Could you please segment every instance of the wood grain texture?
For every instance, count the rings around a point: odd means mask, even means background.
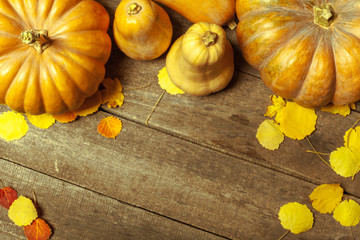
[[[286,139],[278,151],[269,151],[261,147],[255,137],[257,128],[263,120],[271,93],[263,84],[257,71],[245,63],[237,46],[235,32],[226,29],[227,34],[235,50],[236,71],[233,80],[224,91],[204,97],[194,97],[187,95],[165,95],[151,117],[148,125],[144,125],[145,120],[163,90],[157,84],[157,73],[165,64],[166,53],[158,59],[150,61],[137,61],[130,59],[114,46],[109,61],[106,65],[107,77],[118,77],[124,86],[125,102],[122,108],[110,109],[103,107],[103,111],[68,124],[57,123],[45,131],[31,126],[27,135],[20,140],[9,143],[0,140],[0,167],[1,178],[19,191],[31,196],[32,188],[36,191],[44,217],[55,229],[54,239],[67,239],[73,233],[81,239],[221,239],[220,235],[230,239],[277,239],[285,232],[277,218],[278,209],[285,203],[296,201],[307,204],[315,214],[315,224],[313,229],[300,235],[288,235],[285,239],[324,240],[351,239],[349,229],[340,226],[330,215],[317,214],[311,207],[308,196],[318,184],[339,182],[356,201],[360,202],[359,176],[353,181],[337,175],[313,154],[306,152],[310,147],[306,140],[298,141]],[[320,152],[330,152],[343,144],[343,134],[360,117],[359,113],[354,112],[347,118],[320,112],[316,131],[308,138]],[[123,130],[115,140],[105,138],[96,132],[96,126],[105,115],[119,115],[123,121]],[[174,40],[184,33],[191,23],[166,7],[174,26]],[[5,215],[0,216],[0,239],[14,239],[18,234]],[[100,0],[110,15],[112,24],[116,7],[120,0]],[[0,112],[8,110],[5,106],[0,106]],[[358,225],[354,230],[356,235],[360,234]],[[153,85],[134,90],[149,83]],[[80,222],[78,227],[71,226],[76,222]],[[99,233],[106,232],[105,238]]]
[[[271,91],[263,84],[257,72],[244,62],[237,44],[235,31],[227,30],[227,35],[233,45],[235,53],[236,71],[232,80],[226,89],[218,93],[203,97],[197,97],[186,95],[172,96],[166,93],[149,121],[149,126],[195,143],[265,166],[317,183],[332,181],[342,182],[348,192],[359,197],[360,190],[357,186],[360,182],[359,178],[352,179],[345,179],[339,176],[321,161],[315,154],[307,153],[306,150],[313,150],[306,140],[298,141],[286,139],[279,150],[273,152],[262,148],[255,137],[258,125],[263,121],[267,106],[271,105],[270,99]],[[119,50],[114,48],[107,66],[107,76],[113,78],[117,76],[124,85],[125,103],[121,109],[103,109],[121,117],[143,123],[163,90],[157,85],[157,73],[165,64],[166,53],[158,59],[151,61],[136,61],[128,58]],[[317,111],[319,117],[317,123],[317,129],[309,138],[318,151],[328,153],[343,145],[343,135],[360,117],[360,112],[354,112],[347,118],[337,115]],[[191,23],[171,10],[167,9],[175,26],[175,39],[186,31]],[[146,85],[151,82],[152,86],[136,90],[131,89]]]
[[[13,144],[0,142],[0,157],[66,181],[165,216],[231,239],[276,239],[283,230],[277,218],[277,212],[283,204],[294,201],[309,204],[308,196],[316,186],[312,184],[284,174],[196,145],[192,143],[123,119],[124,128],[116,140],[104,138],[96,132],[96,125],[104,115],[96,114],[78,120],[69,124],[56,124],[46,131],[32,127],[26,136]],[[316,227],[310,231],[301,235],[301,239],[336,239],[334,233],[345,236],[349,234],[348,229],[343,228],[329,216],[316,214]]]
[[[35,192],[38,207],[39,217],[43,218],[51,227],[53,232],[51,239],[67,240],[74,239],[99,240],[100,239],[112,240],[124,239],[135,240],[142,239],[146,240],[151,239],[155,240],[164,239],[191,239],[218,240],[225,239],[172,220],[120,202],[116,200],[37,172],[12,163],[4,160],[0,158],[0,175],[5,183],[13,187],[19,194],[33,199],[33,192]],[[7,210],[2,208],[0,211],[0,239],[4,240],[25,239],[23,232],[18,239],[18,236],[22,229],[18,227],[7,217]]]

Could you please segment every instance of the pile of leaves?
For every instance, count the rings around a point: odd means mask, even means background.
[[[8,215],[11,220],[18,226],[23,227],[24,233],[28,240],[45,240],[49,239],[52,233],[51,229],[47,223],[42,219],[38,217],[38,214],[34,204],[31,199],[23,196],[19,196],[15,190],[10,187],[5,187],[0,190],[0,205],[8,210]]]
[[[29,129],[28,123],[25,118],[26,117],[31,124],[42,129],[47,129],[57,121],[61,123],[68,123],[74,121],[79,117],[83,117],[97,112],[99,108],[102,104],[106,104],[110,108],[114,108],[122,105],[124,100],[123,90],[120,81],[116,77],[115,79],[105,78],[101,84],[103,88],[99,90],[92,96],[86,99],[84,103],[79,108],[74,111],[65,113],[61,115],[49,115],[51,114],[34,115],[18,113],[12,110],[0,114],[0,138],[9,141],[17,140],[25,136]],[[102,119],[98,125],[97,130],[103,136],[110,138],[115,138],[120,132],[122,128],[122,124],[121,120],[113,116],[109,116]]]

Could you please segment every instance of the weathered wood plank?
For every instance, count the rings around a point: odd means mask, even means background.
[[[191,143],[123,119],[124,128],[116,140],[106,139],[96,133],[96,126],[103,114],[96,114],[78,120],[69,124],[56,124],[46,131],[32,127],[27,135],[21,140],[11,143],[0,141],[1,157],[103,194],[200,228],[232,239],[276,239],[284,232],[277,218],[277,213],[281,205],[291,201],[297,201],[309,204],[308,197],[315,185],[286,175]],[[340,227],[330,216],[316,214],[316,224],[313,230],[301,235],[300,239],[336,239],[334,233],[345,236],[349,234],[348,229]],[[355,228],[356,233],[360,234],[359,229]]]
[[[146,240],[151,239],[157,240],[162,239],[193,239],[216,240],[225,239],[214,235],[172,220],[120,202],[118,201],[82,188],[31,170],[4,160],[0,158],[0,175],[5,184],[11,185],[21,195],[33,198],[33,190],[36,194],[36,197],[39,208],[40,217],[44,219],[51,227],[53,231],[52,239],[79,239],[94,240],[105,239],[109,240],[114,239],[120,239],[135,240],[142,239]],[[2,208],[0,211],[0,239],[5,240],[12,240],[17,238],[21,229],[14,224],[7,216],[7,210]],[[24,234],[22,232],[19,239],[25,239]]]
[[[315,155],[305,151],[312,149],[306,140],[296,141],[287,139],[280,149],[273,152],[262,148],[255,137],[258,125],[265,119],[264,115],[266,108],[270,103],[269,97],[272,93],[262,82],[257,71],[253,69],[242,59],[240,50],[237,45],[236,33],[227,29],[227,34],[234,48],[236,59],[236,71],[233,80],[225,90],[219,93],[204,97],[194,97],[186,95],[178,96],[165,95],[150,120],[150,126],[196,143],[254,162],[318,183],[334,180],[343,183],[349,193],[360,196],[360,189],[356,187],[360,182],[358,177],[354,181],[338,176]],[[157,73],[165,64],[165,54],[158,59],[151,61],[136,61],[128,58],[114,46],[107,68],[107,77],[118,77],[124,85],[125,93],[125,102],[124,107],[117,109],[107,109],[112,113],[125,118],[134,120],[140,123],[144,123],[154,104],[162,91],[157,84]],[[329,153],[342,145],[344,132],[350,128],[355,121],[360,118],[360,113],[354,113],[349,117],[334,116],[328,113],[320,113],[316,132],[309,138],[320,152]],[[191,23],[184,18],[169,9],[165,8],[169,14],[174,26],[174,40],[184,33]],[[125,91],[134,87],[145,85],[150,82],[154,82],[152,86],[135,91]],[[106,5],[113,5],[108,1],[101,1]],[[109,8],[110,16],[114,8]]]

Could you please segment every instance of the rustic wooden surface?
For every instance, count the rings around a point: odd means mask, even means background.
[[[103,106],[99,112],[67,124],[56,123],[47,130],[42,130],[32,126],[24,138],[10,143],[0,140],[0,177],[5,184],[13,187],[22,195],[31,197],[34,190],[42,216],[51,226],[54,233],[51,239],[127,239],[131,240],[146,239],[277,239],[286,231],[281,226],[277,216],[280,207],[289,202],[297,201],[308,205],[315,215],[315,224],[311,230],[298,235],[289,234],[285,239],[327,240],[342,240],[351,239],[350,230],[342,226],[329,215],[319,214],[311,206],[308,196],[317,185],[324,183],[341,183],[346,192],[346,196],[360,202],[359,176],[353,180],[341,178],[312,153],[306,153],[312,149],[306,140],[298,141],[286,139],[278,150],[270,151],[261,147],[255,137],[258,126],[263,121],[271,92],[262,83],[258,72],[245,63],[237,46],[235,32],[225,29],[235,50],[236,68],[233,80],[224,91],[205,97],[165,94],[146,126],[144,122],[163,90],[157,84],[157,72],[165,65],[165,55],[153,61],[137,61],[129,59],[114,46],[107,66],[107,77],[118,77],[124,86],[125,102],[121,108],[111,109]],[[360,117],[359,112],[353,112],[347,117],[318,112],[317,129],[309,138],[318,151],[328,153],[343,145],[343,135]],[[110,114],[123,119],[123,130],[116,139],[106,139],[97,133],[96,128],[99,121]],[[3,209],[0,214],[0,240],[25,239],[18,228],[7,218],[7,212]],[[191,23],[166,7],[174,26],[174,40],[186,31]],[[100,0],[112,18],[119,0]],[[360,236],[360,226],[353,228],[355,236]],[[5,106],[0,106],[0,113],[9,109]],[[151,83],[148,87],[135,89]],[[112,38],[111,27],[109,33]]]

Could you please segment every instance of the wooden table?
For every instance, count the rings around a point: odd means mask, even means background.
[[[128,58],[114,46],[107,66],[107,77],[118,77],[124,86],[125,101],[123,107],[112,109],[103,106],[99,112],[67,124],[56,123],[47,130],[42,130],[30,125],[30,129],[26,136],[17,141],[7,142],[0,140],[0,175],[3,182],[17,190],[19,194],[31,197],[35,191],[40,211],[40,216],[48,222],[53,231],[52,239],[76,240],[123,239],[129,240],[208,239],[277,239],[287,231],[281,226],[277,216],[280,207],[286,203],[296,201],[307,205],[314,212],[315,219],[314,228],[300,235],[288,234],[285,239],[325,240],[330,239],[351,239],[350,230],[342,226],[329,215],[320,214],[313,209],[308,196],[317,185],[325,183],[341,183],[347,196],[360,202],[359,175],[353,180],[340,177],[314,154],[305,151],[312,149],[306,140],[297,141],[287,138],[277,151],[269,151],[260,146],[255,136],[259,125],[265,118],[266,107],[271,104],[269,97],[272,93],[262,82],[258,72],[245,63],[237,45],[235,31],[225,28],[235,51],[236,71],[230,84],[224,91],[204,97],[165,94],[146,126],[144,122],[163,90],[157,85],[157,73],[165,64],[165,55],[153,61],[136,61]],[[317,129],[309,138],[318,151],[328,153],[343,145],[343,135],[360,117],[360,113],[353,111],[348,118],[318,111]],[[123,121],[123,129],[116,139],[107,139],[97,133],[97,125],[103,116],[118,116]],[[3,208],[0,215],[0,240],[25,239],[18,228],[7,218],[7,211]],[[166,7],[174,26],[174,40],[184,33],[191,25],[189,21]],[[105,7],[112,19],[119,0],[99,0]],[[359,240],[360,227],[356,226],[352,229]],[[132,89],[149,83],[154,83],[146,88]],[[0,106],[0,112],[9,110],[6,106]],[[112,38],[111,27],[109,33]]]

